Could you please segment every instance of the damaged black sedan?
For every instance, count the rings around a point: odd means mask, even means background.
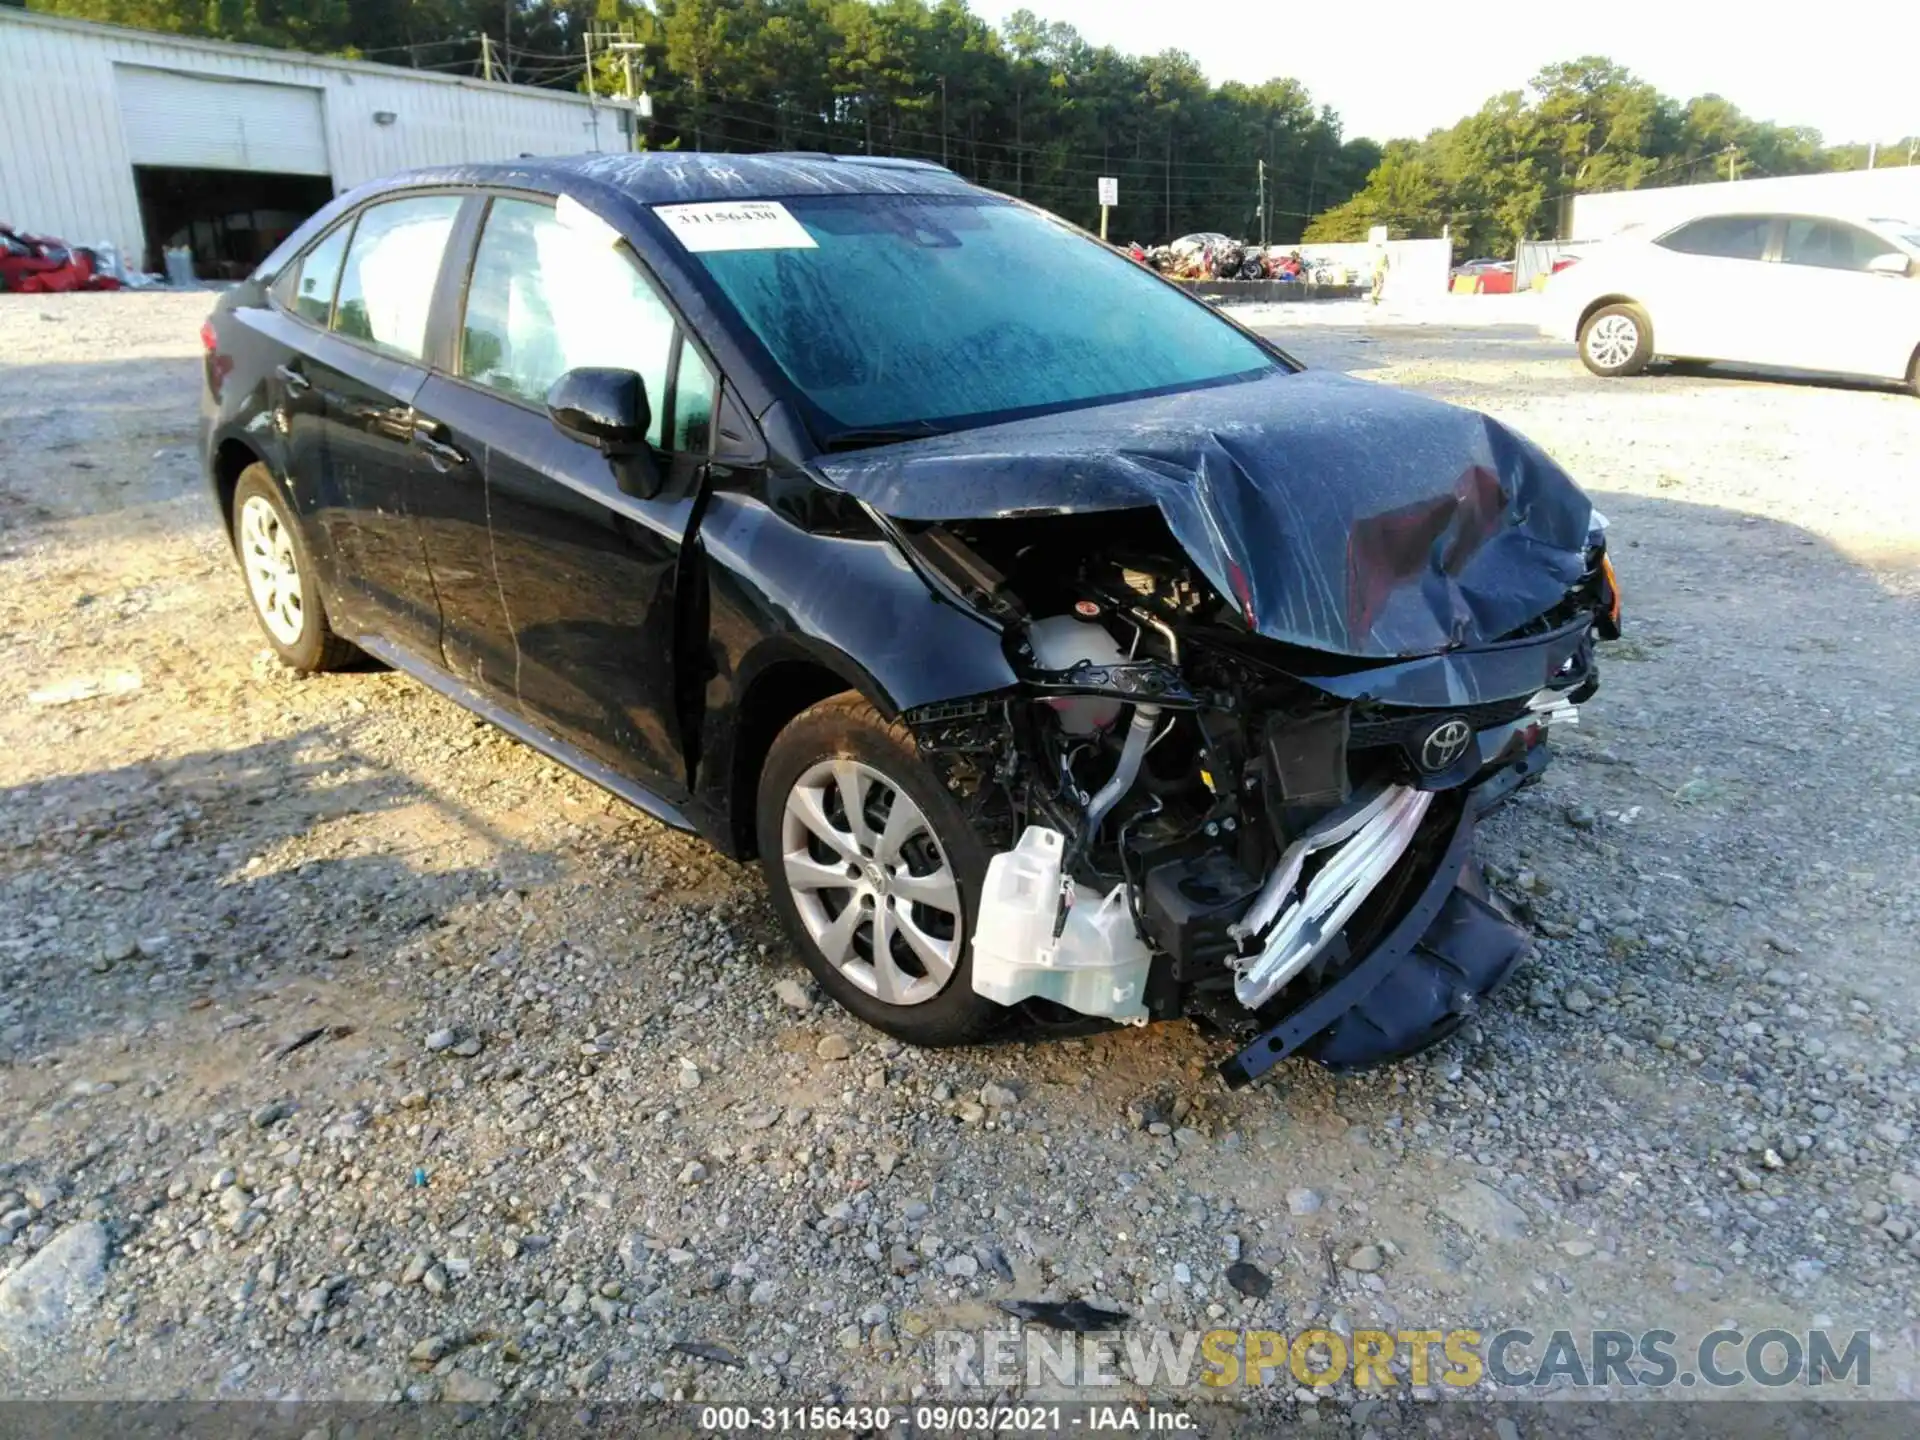
[[[220,302],[208,324],[203,436],[209,481],[269,644],[298,670],[338,669],[365,654],[405,670],[659,818],[763,864],[774,903],[823,989],[870,1023],[917,1044],[963,1043],[1012,1025],[1084,1028],[1192,1016],[1238,1039],[1226,1078],[1243,1084],[1293,1052],[1345,1067],[1406,1055],[1448,1033],[1517,962],[1525,940],[1481,885],[1470,845],[1477,815],[1543,768],[1549,736],[1595,691],[1594,640],[1618,634],[1619,601],[1600,519],[1574,483],[1535,446],[1481,415],[1300,366],[1281,351],[1052,217],[918,162],[808,156],[631,155],[422,172],[341,196]]]

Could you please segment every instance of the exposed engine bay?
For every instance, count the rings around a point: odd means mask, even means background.
[[[1152,509],[900,526],[900,538],[938,590],[999,626],[1019,686],[1008,692],[919,708],[904,717],[993,852],[972,945],[977,992],[1048,1015],[1125,1024],[1189,1014],[1242,1039],[1264,1036],[1225,1069],[1240,1084],[1295,1049],[1343,1066],[1393,1059],[1445,1035],[1518,960],[1525,940],[1487,900],[1467,851],[1473,813],[1540,771],[1550,729],[1577,723],[1577,706],[1596,690],[1592,640],[1617,634],[1618,599],[1600,528],[1590,537],[1585,572],[1560,604],[1483,651],[1488,661],[1435,705],[1432,674],[1404,664],[1296,648],[1256,633],[1250,608],[1220,595]],[[1415,939],[1448,922],[1478,953],[1437,967],[1408,1012],[1342,1025],[1350,1007],[1329,1006],[1324,1022],[1308,1033],[1271,1038],[1337,988],[1424,908],[1433,914]],[[1391,955],[1348,988],[1361,1002],[1396,988]]]

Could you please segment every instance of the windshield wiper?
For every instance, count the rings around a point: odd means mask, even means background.
[[[925,420],[894,426],[854,428],[839,431],[827,437],[823,448],[829,452],[898,443],[945,433],[938,427]]]

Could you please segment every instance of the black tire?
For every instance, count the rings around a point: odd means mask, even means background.
[[[1920,397],[1920,347],[1917,347],[1910,362],[1907,375],[1907,386],[1910,392],[1916,397]]]
[[[271,474],[263,463],[249,465],[240,476],[233,496],[231,537],[247,588],[249,606],[271,648],[282,663],[301,674],[343,669],[361,659],[362,652],[331,630],[318,582],[317,571],[300,525]],[[270,506],[292,554],[297,581],[299,624],[297,632],[290,635],[275,632],[249,577],[249,542],[243,520],[250,502]]]
[[[771,898],[802,959],[827,994],[847,1010],[878,1029],[917,1046],[961,1045],[980,1038],[1008,1012],[973,991],[971,941],[989,854],[950,793],[921,755],[904,725],[886,722],[866,699],[848,692],[817,704],[790,722],[774,741],[761,770],[756,809],[758,847]],[[810,932],[787,874],[786,834],[788,798],[815,767],[839,759],[858,762],[911,801],[928,823],[908,844],[932,842],[956,884],[960,911],[953,933],[943,937],[953,953],[951,970],[942,989],[917,1003],[892,1004],[864,987],[827,957]],[[921,963],[900,936],[890,942],[888,954],[897,958],[896,973]],[[871,955],[875,931],[870,921],[859,921],[852,950]],[[868,789],[867,819],[892,812],[893,799]],[[944,917],[909,902],[909,914],[938,930]],[[837,893],[823,888],[806,903],[822,914]],[[816,841],[809,841],[816,859],[831,853]],[[937,983],[922,965],[918,984]],[[862,903],[859,895],[848,893],[845,909]],[[880,900],[892,912],[896,897],[890,893]]]
[[[1630,303],[1616,303],[1602,307],[1586,318],[1579,330],[1578,345],[1581,360],[1592,373],[1607,378],[1629,376],[1642,372],[1653,357],[1654,333],[1649,317],[1641,307]],[[1596,348],[1603,353],[1596,359]]]

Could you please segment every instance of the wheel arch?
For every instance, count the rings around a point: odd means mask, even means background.
[[[1643,302],[1628,294],[1615,292],[1610,292],[1590,301],[1581,309],[1574,327],[1575,338],[1577,342],[1591,319],[1598,311],[1612,305],[1629,305],[1647,315],[1647,309]]]
[[[223,527],[231,543],[234,499],[240,477],[252,464],[265,463],[265,457],[244,440],[234,437],[227,437],[219,442],[212,453],[209,465],[209,475],[219,504]]]
[[[760,776],[774,740],[791,721],[811,707],[835,695],[858,691],[885,714],[895,714],[894,707],[870,680],[849,663],[835,664],[828,657],[799,650],[784,650],[758,667],[740,691],[723,774],[715,776],[725,796],[725,843],[734,857],[747,860],[757,856],[756,811]]]

